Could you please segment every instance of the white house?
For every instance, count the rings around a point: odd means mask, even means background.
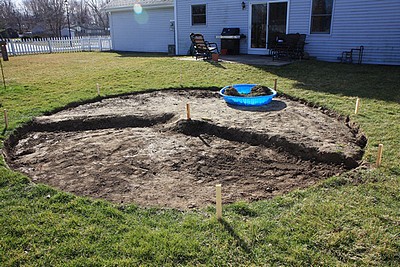
[[[253,0],[118,0],[114,0],[105,8],[110,15],[110,21],[111,33],[114,49],[119,51],[168,52],[168,46],[175,45],[177,55],[187,55],[191,44],[189,36],[191,32],[202,33],[207,41],[221,44],[221,40],[217,38],[224,27],[231,27],[240,28],[240,33],[247,37],[240,39],[240,54],[257,54],[262,55],[268,53],[268,40],[272,38],[276,32],[291,33],[299,33],[307,35],[305,50],[310,55],[320,60],[337,62],[343,51],[364,46],[363,63],[374,64],[400,65],[400,0]]]

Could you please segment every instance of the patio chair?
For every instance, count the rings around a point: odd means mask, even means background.
[[[304,34],[294,33],[296,34],[282,34],[278,35],[275,43],[270,49],[272,54],[273,60],[281,58],[294,59],[302,59],[304,55],[304,50],[306,35]]]
[[[277,40],[275,44],[275,47],[272,48],[272,54],[273,60],[281,58],[286,58],[291,59],[295,58],[297,52],[297,48],[298,42],[300,38],[300,34],[296,33],[297,34],[285,34],[279,35],[277,36]]]
[[[203,35],[201,34],[196,33],[191,33],[190,36],[193,48],[193,54],[196,58],[196,60],[199,58],[207,59],[211,59],[213,53],[219,53],[218,47],[216,43],[212,43],[205,41]]]
[[[287,47],[286,44],[286,34],[280,33],[276,33],[276,35],[274,39],[271,43],[268,43],[268,47],[273,60],[280,58],[285,54],[286,54]]]
[[[306,44],[306,34],[299,34],[296,46],[295,46],[293,51],[292,58],[299,59],[303,59],[304,55],[304,48]]]
[[[357,52],[357,64],[362,64],[363,53],[364,51],[364,46],[360,46],[359,48],[354,48],[349,51],[344,51],[342,52],[342,56],[340,57],[339,58],[342,64],[343,63],[350,63],[350,65],[354,61],[353,57]]]

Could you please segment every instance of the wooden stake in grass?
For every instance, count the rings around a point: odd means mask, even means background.
[[[182,87],[183,86],[182,83],[182,77],[183,67],[181,67],[180,70],[180,86]]]
[[[384,144],[379,144],[378,149],[376,164],[377,167],[381,167],[380,166],[382,162],[383,145]]]
[[[6,130],[8,127],[8,116],[7,111],[8,110],[4,109],[4,114],[5,128]]]
[[[187,119],[187,120],[191,120],[190,109],[190,105],[188,102],[186,105]]]
[[[360,99],[358,97],[356,100],[355,110],[355,114],[357,114],[359,110],[360,103]]]
[[[100,96],[100,88],[99,83],[96,84],[97,88],[97,95]]]
[[[4,73],[3,66],[1,59],[0,60],[0,64],[2,76],[4,89],[6,89],[6,85]]]
[[[218,220],[221,220],[222,218],[222,193],[221,184],[217,184],[216,187],[216,216]]]
[[[277,88],[277,79],[274,79],[274,89],[276,92]]]

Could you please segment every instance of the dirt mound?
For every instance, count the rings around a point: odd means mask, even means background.
[[[39,117],[19,130],[5,143],[7,163],[13,168],[31,177],[34,182],[41,182],[78,195],[102,198],[119,203],[135,203],[142,206],[162,206],[182,209],[200,207],[214,203],[215,184],[222,183],[224,204],[241,200],[251,201],[268,198],[285,193],[296,188],[303,188],[314,184],[319,180],[342,172],[347,169],[356,167],[363,154],[366,138],[347,121],[327,111],[311,107],[284,97],[276,98],[268,106],[252,108],[228,106],[215,92],[202,90],[168,90],[107,99],[69,109],[47,116]],[[192,120],[185,120],[186,103],[190,103]]]

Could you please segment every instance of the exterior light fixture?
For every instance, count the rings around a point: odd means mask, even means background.
[[[242,5],[242,9],[243,11],[246,7],[246,3],[243,1],[242,0],[241,7]]]

